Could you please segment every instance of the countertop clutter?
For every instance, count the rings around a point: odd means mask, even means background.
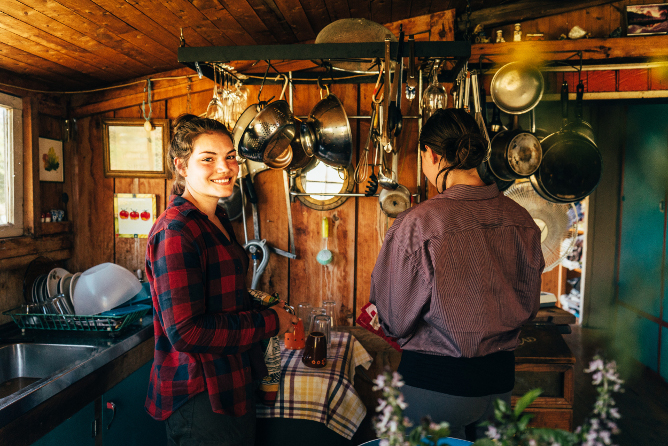
[[[30,348],[46,344],[51,348],[88,346],[87,353],[78,357],[76,361],[49,376],[34,382],[16,392],[7,395],[0,393],[0,444],[14,445],[31,444],[55,428],[140,368],[152,360],[154,347],[152,318],[148,316],[113,337],[106,333],[92,333],[28,330],[22,335],[18,329],[12,333],[2,333],[0,349]],[[3,374],[8,366],[3,362]],[[93,426],[93,431],[101,426]]]

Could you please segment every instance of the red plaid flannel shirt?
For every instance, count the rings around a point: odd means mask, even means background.
[[[233,240],[229,242],[217,227],[191,203],[179,196],[172,196],[167,209],[157,220],[149,234],[146,258],[146,273],[150,284],[154,312],[155,355],[145,407],[154,419],[164,420],[192,397],[203,391],[208,391],[212,407],[214,412],[240,417],[248,411],[255,387],[251,373],[249,350],[257,342],[278,334],[278,317],[274,310],[252,311],[252,302],[246,288],[245,279],[248,261],[243,250],[234,239],[233,230],[221,208],[216,213]]]

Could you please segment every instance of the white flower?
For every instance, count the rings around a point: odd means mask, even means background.
[[[403,410],[407,408],[408,406],[408,405],[404,400],[404,398],[402,394],[400,394],[396,400],[396,404]]]
[[[596,385],[600,384],[603,378],[603,373],[600,371],[593,375],[592,380],[593,384]]]
[[[500,435],[496,427],[490,425],[487,430],[486,435],[489,438],[494,440],[498,440],[500,439]]]
[[[594,361],[590,362],[589,367],[590,368],[583,370],[587,373],[590,373],[596,370],[603,370],[604,366],[603,361],[600,359],[595,359]]]
[[[385,375],[382,374],[377,376],[376,380],[372,381],[377,385],[373,387],[373,390],[380,390],[384,388],[385,384]]]
[[[386,439],[381,439],[379,445],[380,446],[389,446],[389,441]]]
[[[612,418],[618,419],[622,416],[619,413],[619,412],[618,408],[612,407],[609,412]]]
[[[537,443],[535,439],[531,439],[528,441],[528,445],[531,446],[537,446]]]
[[[397,371],[393,372],[392,379],[391,383],[392,387],[397,388],[401,387],[405,384],[404,383],[401,376]]]
[[[603,441],[605,445],[610,445],[611,443],[611,433],[608,431],[601,431],[600,433],[599,431],[599,436]]]

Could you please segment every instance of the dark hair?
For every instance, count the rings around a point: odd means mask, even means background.
[[[209,134],[217,132],[221,133],[233,140],[232,136],[226,126],[218,121],[207,118],[203,118],[190,114],[182,114],[174,121],[173,128],[173,135],[169,145],[168,154],[168,164],[175,177],[171,193],[179,195],[183,194],[185,187],[185,180],[180,174],[176,168],[174,162],[176,158],[183,160],[185,168],[192,153],[194,141],[200,136],[204,134]]]
[[[477,168],[482,162],[487,154],[488,142],[482,135],[474,118],[462,109],[438,109],[427,121],[421,131],[419,139],[420,147],[422,151],[426,150],[425,146],[429,146],[432,150],[446,161],[447,165],[439,171],[436,180],[444,174],[442,188],[445,191],[445,185],[448,174],[455,169],[467,170]]]

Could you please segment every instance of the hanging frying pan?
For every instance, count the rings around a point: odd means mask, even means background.
[[[522,130],[518,125],[518,116],[514,114],[514,120],[513,129],[499,132],[492,138],[491,145],[491,155],[489,159],[489,165],[491,172],[501,180],[510,181],[528,177],[534,173],[539,168],[543,155],[541,144],[536,136],[529,132]]]
[[[589,132],[583,131],[577,126],[568,125],[568,86],[565,81],[562,85],[561,99],[562,103],[562,114],[565,124],[561,130],[548,136],[542,141],[543,153],[543,159],[539,168],[530,178],[531,184],[539,195],[546,200],[557,203],[570,203],[582,200],[594,191],[600,180],[602,172],[602,159],[599,151]]]

